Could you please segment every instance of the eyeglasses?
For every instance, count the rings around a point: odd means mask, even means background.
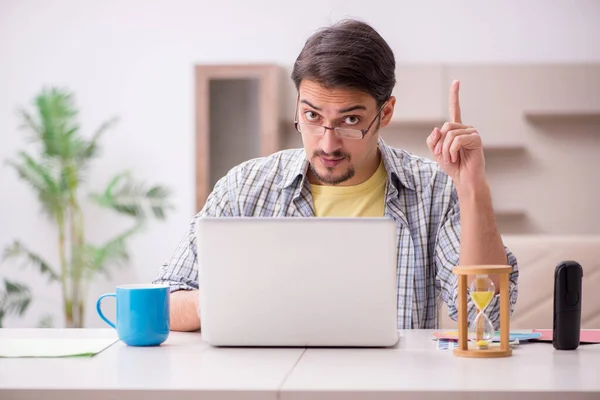
[[[300,122],[298,120],[298,102],[297,100],[294,122],[295,127],[298,132],[313,135],[324,135],[326,130],[333,130],[337,136],[349,139],[363,139],[379,116],[381,112],[387,103],[387,101],[381,106],[376,115],[367,128],[363,129],[358,129],[335,127],[326,126]]]

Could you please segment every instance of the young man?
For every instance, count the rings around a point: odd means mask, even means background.
[[[205,216],[235,217],[240,216],[317,216],[390,217],[396,221],[398,236],[398,328],[436,328],[438,323],[438,293],[447,304],[451,318],[457,317],[457,278],[451,273],[454,265],[499,264],[513,266],[510,282],[511,313],[516,301],[518,272],[516,259],[504,246],[495,224],[490,191],[485,175],[482,142],[477,129],[462,123],[459,102],[459,82],[454,82],[450,89],[449,105],[450,121],[432,131],[426,141],[435,161],[417,157],[402,150],[388,147],[379,136],[379,130],[390,124],[396,100],[391,94],[396,81],[394,53],[380,35],[368,25],[357,21],[346,21],[319,31],[309,38],[294,65],[292,77],[298,91],[296,128],[302,136],[304,149],[285,150],[267,157],[251,160],[234,168],[216,184],[203,209],[197,214],[171,259],[161,267],[155,283],[168,283],[171,287],[171,329],[186,331],[199,329],[197,279],[195,221]],[[499,299],[496,295],[490,306],[492,323],[497,326],[499,317]]]

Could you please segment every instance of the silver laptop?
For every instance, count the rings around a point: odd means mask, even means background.
[[[199,280],[199,312],[203,340],[213,346],[220,346],[385,347],[394,345],[398,342],[397,319],[397,272],[396,227],[394,221],[384,218],[202,218],[197,223],[197,236]]]

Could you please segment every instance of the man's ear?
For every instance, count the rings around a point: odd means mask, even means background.
[[[388,100],[383,109],[381,113],[381,121],[380,128],[383,128],[387,126],[391,121],[395,107],[396,102],[396,98],[392,95]]]

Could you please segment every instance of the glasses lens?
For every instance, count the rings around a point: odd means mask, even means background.
[[[324,129],[322,126],[305,123],[298,123],[297,126],[298,131],[301,133],[309,134],[314,135],[322,135],[324,131]]]
[[[340,128],[336,128],[336,131],[339,136],[344,138],[353,139],[362,139],[362,131],[360,130],[354,129]]]
[[[300,133],[312,135],[323,135],[325,130],[323,126],[306,123],[297,123],[297,129]],[[361,130],[342,128],[335,128],[336,134],[340,137],[350,139],[362,139],[363,135]]]

